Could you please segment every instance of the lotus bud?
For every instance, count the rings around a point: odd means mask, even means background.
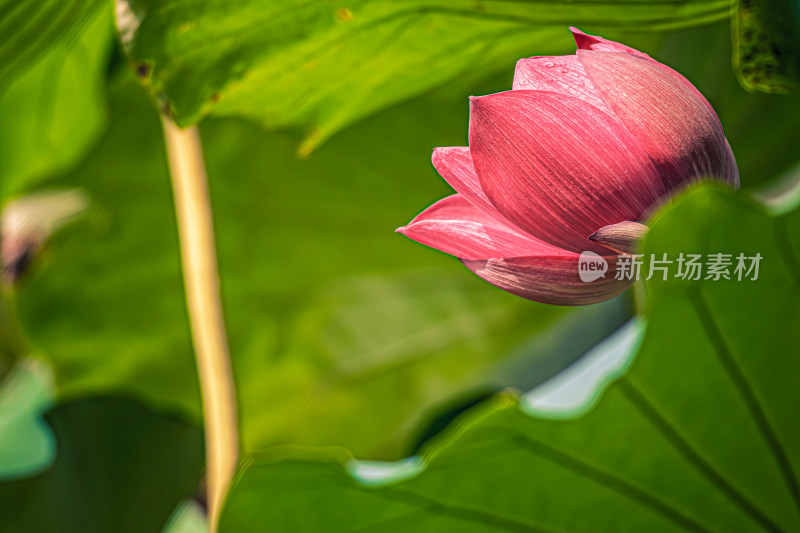
[[[435,168],[457,193],[436,203],[398,231],[412,239],[455,256],[480,277],[506,291],[540,302],[564,305],[582,305],[610,299],[625,290],[632,282],[613,278],[617,252],[631,253],[648,228],[640,223],[684,187],[705,178],[738,187],[738,174],[735,159],[712,106],[684,76],[635,49],[571,28],[578,47],[576,55],[526,58],[517,63],[512,90],[470,99],[469,147],[435,148],[432,160]],[[582,252],[598,254],[610,265],[606,274],[590,282],[580,280],[578,265]]]

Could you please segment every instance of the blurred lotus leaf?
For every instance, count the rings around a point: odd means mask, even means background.
[[[94,397],[58,405],[45,416],[54,433],[57,444],[57,459],[50,469],[34,476],[0,483],[0,514],[8,531],[23,532],[59,532],[106,533],[110,531],[137,533],[161,531],[173,510],[182,499],[193,497],[199,484],[203,466],[203,441],[201,429],[167,415],[153,411],[132,400],[118,397]]]
[[[249,116],[269,128],[303,129],[305,136],[298,153],[306,155],[343,127],[382,109],[462,77],[483,77],[503,59],[507,67],[522,56],[566,53],[573,47],[567,27],[573,24],[606,35],[624,29],[640,32],[694,26],[729,17],[730,0],[710,0],[688,3],[678,0],[627,2],[592,0],[585,2],[490,2],[462,3],[445,0],[354,0],[345,4],[298,0],[275,2],[252,0],[189,2],[178,0],[120,0],[117,4],[117,26],[141,78],[163,105],[170,108],[179,126],[194,124],[207,114]]]
[[[110,4],[99,0],[50,0],[31,2],[0,0],[0,121],[0,206],[10,197],[25,192],[32,184],[65,172],[73,166],[98,139],[106,123],[105,85],[113,37]]]
[[[708,189],[691,192],[657,220],[645,242],[645,255],[676,257],[680,252],[762,254],[758,280],[687,281],[655,277],[648,284],[647,328],[635,359],[621,358],[610,369],[578,408],[556,414],[542,406],[553,403],[553,395],[499,396],[462,417],[413,464],[381,483],[348,474],[352,459],[346,452],[296,449],[246,458],[229,495],[221,524],[221,532],[280,530],[316,532],[449,531],[582,531],[595,533],[709,531],[800,531],[798,468],[800,464],[800,427],[796,422],[796,406],[800,400],[800,361],[796,352],[800,338],[800,210],[773,218],[757,206],[728,192]],[[764,324],[770,324],[770,335],[764,335]]]

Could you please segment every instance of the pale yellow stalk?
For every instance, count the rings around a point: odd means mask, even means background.
[[[196,126],[182,130],[169,118],[163,117],[162,121],[168,156],[178,222],[185,289],[193,341],[202,393],[205,423],[207,470],[206,475],[210,533],[216,532],[222,504],[238,461],[238,441],[236,400],[221,304],[211,210],[201,144]]]

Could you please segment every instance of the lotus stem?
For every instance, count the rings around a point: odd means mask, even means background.
[[[179,233],[183,273],[189,317],[203,400],[207,465],[207,487],[209,532],[216,533],[222,504],[238,461],[238,440],[236,399],[221,303],[210,200],[200,138],[196,127],[181,129],[168,117],[162,115],[162,121],[170,169]]]

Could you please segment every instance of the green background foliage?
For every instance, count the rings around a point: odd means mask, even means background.
[[[743,84],[750,89],[768,92],[799,94],[800,90],[800,54],[797,48],[797,35],[800,30],[800,3],[795,0],[743,0],[736,3],[736,11],[733,17],[735,52],[734,61]]]
[[[428,159],[433,142],[458,143],[463,135],[463,105],[421,100],[351,130],[306,162],[296,159],[279,137],[237,121],[209,121],[202,129],[214,208],[223,296],[240,402],[244,446],[249,450],[277,443],[332,444],[347,446],[363,457],[396,458],[411,451],[421,424],[440,406],[460,396],[492,392],[509,384],[510,372],[496,366],[503,361],[512,366],[520,350],[535,357],[538,343],[551,343],[544,330],[564,322],[572,310],[530,303],[485,286],[456,262],[403,239],[392,231],[447,189],[431,168]],[[157,117],[134,85],[123,82],[112,92],[112,128],[94,154],[59,184],[87,191],[94,207],[84,219],[51,243],[41,270],[19,288],[19,311],[25,329],[55,365],[58,385],[64,397],[121,389],[200,418],[200,405],[181,285],[178,246],[167,173]],[[562,349],[561,368],[622,323],[629,312],[622,301],[580,311],[588,333]],[[547,375],[514,378],[513,385],[529,388]],[[415,129],[421,119],[441,125],[419,135]]]

